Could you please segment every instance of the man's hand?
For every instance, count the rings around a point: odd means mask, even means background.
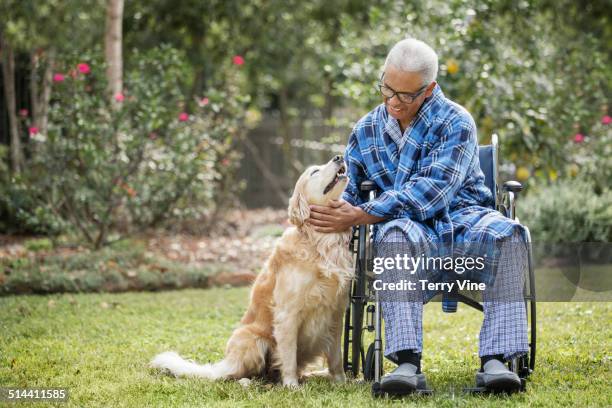
[[[310,205],[310,218],[305,221],[312,225],[315,231],[325,233],[338,232],[342,232],[347,230],[354,225],[381,222],[383,218],[370,215],[364,212],[361,208],[353,206],[347,202],[342,200],[335,200],[330,202],[330,207],[326,206]]]

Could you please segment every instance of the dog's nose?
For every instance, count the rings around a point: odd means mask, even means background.
[[[333,159],[332,158],[333,162],[343,162],[343,156],[341,155],[336,155]]]

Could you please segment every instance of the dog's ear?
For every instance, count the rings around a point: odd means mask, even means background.
[[[303,225],[305,221],[310,215],[310,211],[308,203],[306,199],[302,193],[301,193],[299,188],[296,188],[292,196],[289,201],[289,205],[288,212],[290,222],[295,225],[299,227]]]

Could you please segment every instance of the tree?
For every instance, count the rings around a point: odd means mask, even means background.
[[[21,138],[23,131],[19,125],[17,112],[27,101],[17,101],[14,89],[14,55],[27,54],[30,58],[30,115],[26,121],[31,133],[46,135],[48,128],[48,107],[51,99],[54,73],[59,73],[56,62],[69,52],[91,48],[102,37],[99,29],[102,25],[97,21],[103,0],[50,0],[43,2],[31,0],[3,0],[0,4],[0,46],[2,51],[5,97],[7,103],[11,137],[11,163],[13,171],[18,172],[23,166],[23,145]]]
[[[107,6],[106,29],[104,41],[105,45],[106,74],[107,76],[109,97],[112,103],[116,105],[121,102],[116,99],[122,99],[119,95],[122,91],[122,74],[123,68],[122,45],[122,24],[124,5],[124,0],[108,0]]]
[[[10,128],[10,147],[11,167],[13,174],[19,174],[23,166],[23,156],[21,148],[19,125],[17,115],[15,92],[15,65],[14,50],[8,41],[4,32],[0,30],[0,51],[2,54],[2,64],[5,95],[5,99],[7,104]]]

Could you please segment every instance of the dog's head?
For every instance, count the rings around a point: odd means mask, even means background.
[[[325,165],[317,166],[311,166],[301,175],[297,182],[292,196],[289,202],[289,218],[292,223],[297,226],[301,226],[310,215],[309,205],[328,205],[330,201],[339,199],[345,188],[348,182],[348,178],[346,174],[346,167],[342,156],[336,156]]]

